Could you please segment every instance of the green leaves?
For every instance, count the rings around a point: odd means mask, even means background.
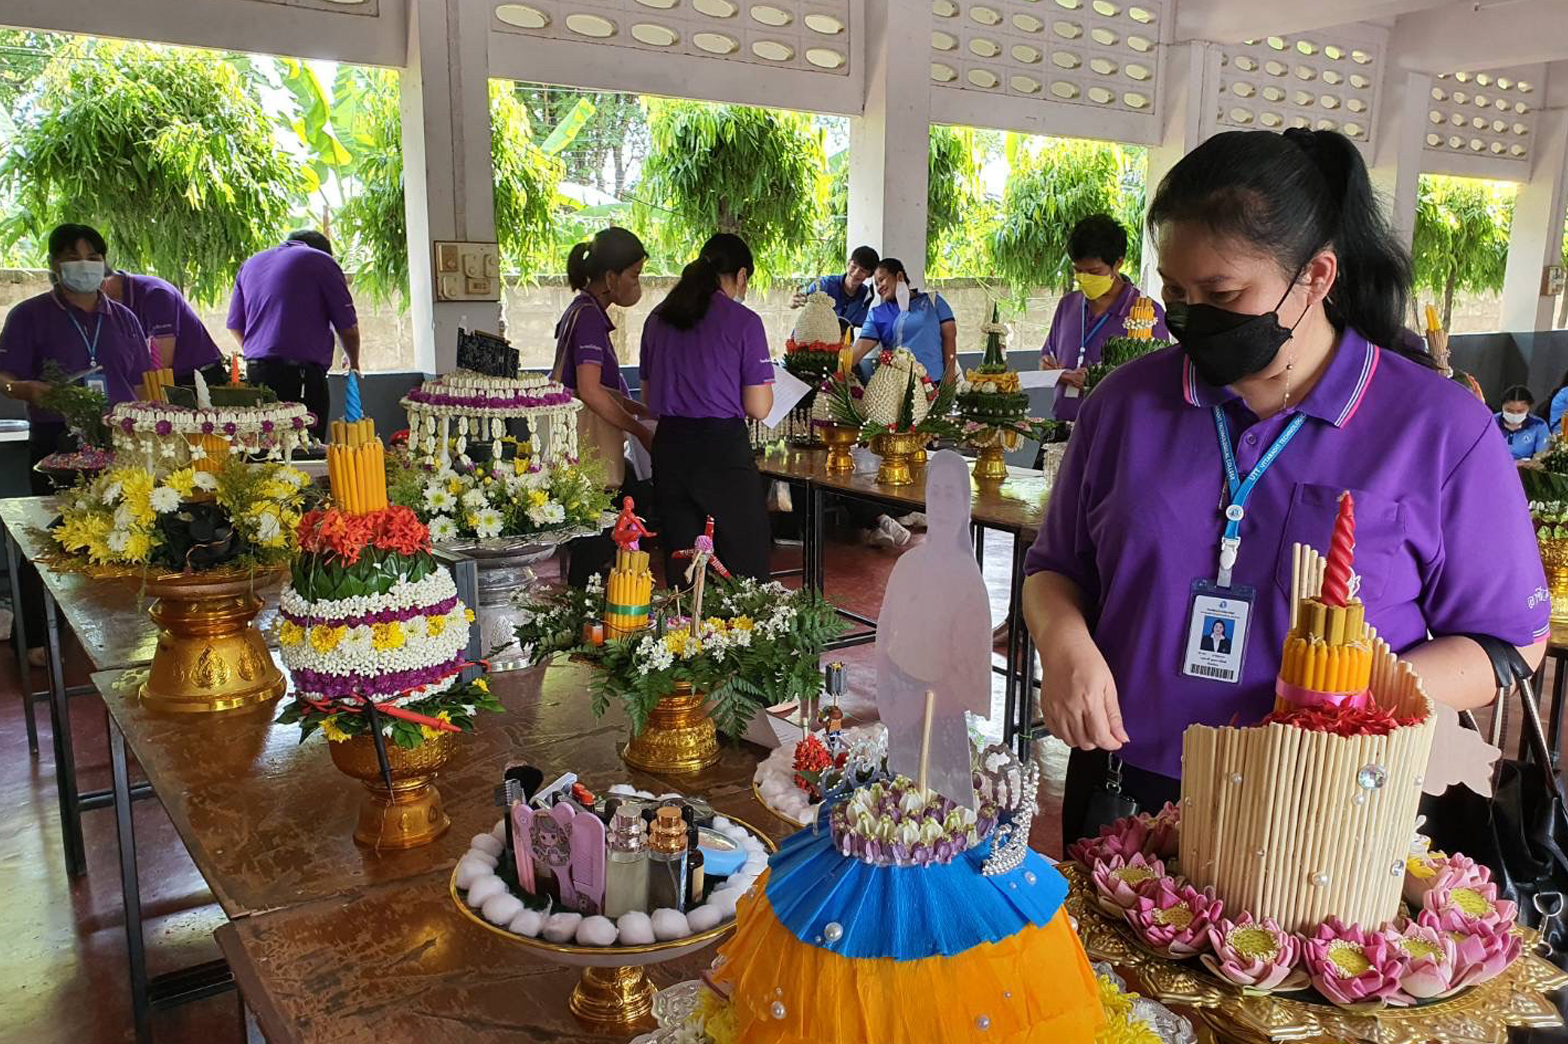
[[[1490,293],[1502,290],[1514,205],[1514,190],[1497,183],[1434,175],[1421,175],[1412,248],[1416,286],[1442,296],[1442,322],[1445,330],[1450,324],[1454,293],[1461,291]]]

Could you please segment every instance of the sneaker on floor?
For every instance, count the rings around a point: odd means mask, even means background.
[[[883,515],[878,518],[877,531],[887,536],[894,546],[903,547],[911,541],[911,532],[898,521],[887,515]]]
[[[921,512],[913,512],[897,520],[898,524],[910,530],[921,529],[927,529],[927,518],[925,513]]]

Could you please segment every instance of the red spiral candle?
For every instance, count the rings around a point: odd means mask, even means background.
[[[1353,499],[1349,491],[1342,493],[1327,560],[1320,601],[1329,606],[1342,607],[1349,605],[1355,542],[1355,527]]]

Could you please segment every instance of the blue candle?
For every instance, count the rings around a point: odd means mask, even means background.
[[[345,411],[344,417],[347,422],[352,423],[361,420],[363,415],[359,383],[357,372],[351,370],[347,375]]]

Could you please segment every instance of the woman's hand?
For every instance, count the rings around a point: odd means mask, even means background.
[[[1044,353],[1041,358],[1039,369],[1043,371],[1047,370],[1060,369],[1061,367],[1055,356],[1049,353]]]
[[[1086,381],[1087,371],[1086,367],[1064,371],[1059,378],[1058,383],[1068,387],[1082,389]]]
[[[1105,659],[1091,639],[1077,636],[1041,647],[1042,673],[1041,708],[1046,725],[1052,734],[1071,746],[1086,750],[1117,750],[1130,740],[1122,725],[1115,680]]]
[[[641,424],[637,424],[633,426],[632,434],[643,447],[645,451],[651,453],[654,434],[652,430],[645,425]]]
[[[15,399],[33,405],[37,405],[40,397],[48,391],[50,386],[47,382],[35,380],[14,380],[5,382],[5,388],[6,394]]]

